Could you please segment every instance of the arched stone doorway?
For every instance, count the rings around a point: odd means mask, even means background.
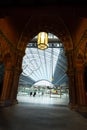
[[[67,72],[69,79],[69,96],[70,100],[69,104],[71,108],[76,108],[79,100],[79,103],[81,100],[81,104],[84,104],[85,102],[85,98],[84,100],[80,99],[82,100],[77,99],[77,96],[78,84],[75,83],[75,82],[77,79],[75,71],[76,64],[75,64],[77,61],[75,55],[75,54],[77,55],[78,48],[74,51],[72,40],[70,35],[69,31],[61,19],[57,16],[52,15],[48,17],[47,15],[43,15],[39,16],[33,16],[29,18],[28,22],[27,22],[23,31],[21,35],[18,43],[17,48],[14,48],[14,46],[8,47],[8,46],[5,41],[5,44],[9,51],[9,55],[8,57],[9,61],[8,63],[10,66],[12,70],[12,72],[8,74],[9,80],[12,73],[12,77],[10,82],[13,84],[7,83],[9,84],[5,86],[8,86],[10,84],[10,87],[7,87],[7,88],[9,92],[9,99],[6,98],[2,100],[5,100],[11,100],[12,104],[16,101],[17,93],[19,78],[21,71],[22,59],[25,53],[25,50],[26,46],[33,37],[37,35],[40,31],[43,31],[50,32],[57,36],[62,42],[63,43],[67,58],[68,62],[68,68]],[[6,48],[5,54],[7,55],[7,50]],[[6,94],[5,96],[8,94],[6,93],[4,94]],[[2,89],[5,90],[5,88]],[[78,92],[80,93],[79,90]],[[5,38],[4,40],[6,40]],[[15,51],[12,51],[13,50]]]
[[[70,103],[69,103],[71,108],[74,108],[78,110],[82,110],[80,108],[87,110],[87,97],[84,85],[84,69],[87,63],[87,56],[86,52],[87,48],[86,46],[87,40],[87,28],[84,32],[79,42],[74,44],[72,41],[69,30],[68,31],[67,27],[59,16],[55,14],[46,14],[46,13],[42,11],[42,14],[38,15],[38,13],[35,14],[35,16],[32,12],[32,16],[30,15],[29,19],[25,25],[25,27],[21,35],[18,43],[14,46],[3,33],[4,32],[0,31],[0,41],[1,39],[0,53],[2,52],[3,52],[2,55],[0,54],[0,61],[4,62],[7,58],[7,65],[5,63],[5,69],[6,67],[6,66],[9,67],[9,71],[5,70],[6,72],[4,77],[4,86],[2,95],[4,94],[3,99],[1,95],[0,102],[0,103],[9,100],[11,100],[12,104],[16,101],[17,93],[18,86],[19,76],[21,72],[22,59],[24,55],[26,46],[27,44],[38,32],[43,31],[50,32],[57,36],[61,40],[64,45],[64,47],[68,61],[68,68],[67,73],[69,77],[69,91]],[[5,79],[7,81],[8,78],[8,82],[6,82],[5,83]],[[5,56],[7,55],[7,57],[5,60]],[[8,97],[7,99],[7,95],[9,95]]]
[[[51,33],[48,33],[48,43],[49,45],[47,49],[43,50],[38,49],[36,45],[37,41],[37,36],[33,38],[27,46],[26,45],[25,55],[23,58],[22,66],[22,70],[23,70],[20,76],[18,92],[18,98],[17,98],[19,102],[30,102],[32,101],[30,100],[31,98],[34,104],[37,98],[37,103],[44,103],[44,101],[45,99],[45,103],[51,103],[58,104],[58,103],[67,105],[69,103],[68,94],[68,77],[66,73],[67,71],[67,59],[65,55],[65,51],[63,45],[60,40],[56,36]],[[34,91],[37,93],[35,98],[33,100],[32,95],[29,99],[29,94],[31,91],[33,96]],[[39,94],[42,93],[42,90],[44,94],[42,100],[43,98],[43,101],[40,101],[41,97]],[[40,81],[44,81],[42,82],[41,82],[37,85],[33,85],[38,82]],[[52,84],[47,85],[48,83],[45,81],[50,81],[48,82]],[[54,99],[50,97],[55,97],[55,101]],[[27,100],[24,99],[27,98]],[[54,45],[56,44],[57,46]],[[32,46],[33,44],[34,46]],[[49,99],[49,102],[48,101]]]
[[[41,16],[37,17],[33,16],[35,17],[32,16],[32,18],[30,18],[25,27],[23,33],[22,33],[20,38],[19,41],[17,48],[19,50],[23,52],[25,52],[25,49],[28,42],[37,34],[41,31],[50,32],[57,36],[62,42],[63,43],[66,54],[68,61],[68,69],[67,73],[69,77],[69,91],[70,103],[69,103],[72,108],[74,108],[76,104],[76,92],[75,87],[73,87],[75,83],[74,80],[74,76],[73,59],[73,45],[71,37],[69,32],[67,28],[61,19],[57,16],[49,16],[49,18],[46,16]]]

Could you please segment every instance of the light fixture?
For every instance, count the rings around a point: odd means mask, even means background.
[[[44,49],[48,48],[48,34],[45,32],[40,32],[38,35],[37,44],[38,42],[38,49],[44,50]]]

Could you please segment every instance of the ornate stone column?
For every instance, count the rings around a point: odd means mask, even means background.
[[[84,83],[84,66],[81,64],[77,66],[76,69],[75,73],[76,83],[77,97],[77,99],[78,109],[76,110],[81,111],[87,111],[87,107],[86,94]]]
[[[0,105],[2,106],[6,106],[11,104],[10,97],[11,90],[13,77],[13,68],[10,61],[8,59],[8,61],[5,65],[5,69],[4,78],[2,91],[0,99]]]
[[[73,55],[73,51],[67,51],[66,53],[68,65],[68,69],[67,72],[69,79],[69,106],[70,108],[75,110],[77,107],[77,102],[76,91],[75,80],[75,76],[73,64],[73,58],[74,60]]]
[[[14,75],[12,88],[11,93],[11,100],[12,104],[13,104],[17,103],[17,99],[15,98],[17,98],[17,94],[19,81],[19,77],[22,71],[21,64],[22,66],[22,58],[19,54],[17,58],[17,62],[16,66],[14,70]]]

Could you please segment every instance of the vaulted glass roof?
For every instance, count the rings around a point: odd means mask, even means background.
[[[66,73],[67,69],[67,60],[65,54],[64,48],[63,45],[59,39],[59,38],[54,35],[50,33],[48,33],[49,47],[47,49],[43,50],[38,49],[37,46],[37,36],[33,38],[31,42],[27,44],[25,52],[25,56],[23,57],[22,68],[23,71],[20,76],[19,84],[23,84],[32,86],[34,84],[37,82],[44,80],[48,81],[53,84],[58,86],[62,84],[64,84],[68,82],[68,78]]]

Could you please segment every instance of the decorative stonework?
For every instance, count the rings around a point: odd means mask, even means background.
[[[4,63],[6,59],[4,58],[8,55],[10,55],[11,59],[11,63],[15,64],[14,63],[14,57],[15,49],[13,45],[10,41],[9,39],[8,41],[8,39],[0,29],[0,40],[1,44],[0,42],[1,49],[0,49],[2,53],[3,51],[2,56]]]
[[[10,41],[4,34],[0,29],[0,35],[3,39],[8,45],[10,49],[10,50],[14,51],[14,47],[12,43]]]
[[[29,42],[34,36],[36,34],[37,36],[38,32],[43,31],[50,32],[57,36],[58,38],[59,36],[59,38],[64,45],[66,51],[67,50],[72,50],[73,48],[73,46],[70,34],[67,28],[63,22],[58,16],[56,17],[57,16],[52,17],[52,16],[48,18],[47,16],[40,16],[40,17],[36,19],[37,18],[32,17],[26,25],[27,25],[24,30],[24,32],[22,32],[22,34],[18,43],[18,44],[17,48],[21,50],[25,50],[24,49]]]
[[[87,28],[84,32],[84,33],[79,42],[77,45],[77,46],[74,51],[75,53],[75,59],[77,64],[80,65],[85,64],[86,61],[87,63]]]

